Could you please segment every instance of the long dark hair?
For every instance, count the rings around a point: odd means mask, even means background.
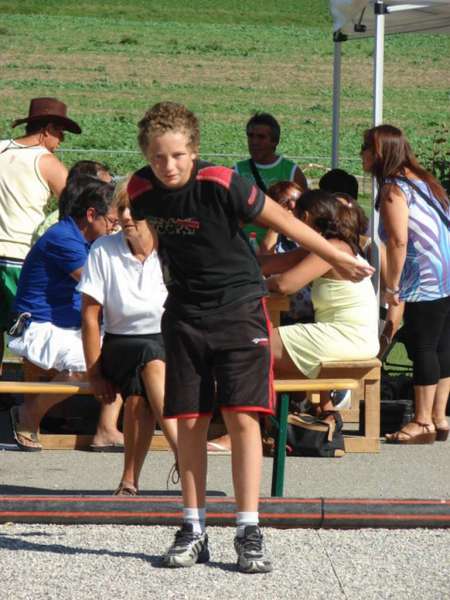
[[[370,149],[374,157],[371,173],[375,176],[380,190],[388,178],[394,178],[398,176],[406,176],[406,168],[411,171],[428,185],[432,193],[446,211],[449,206],[449,200],[445,190],[435,177],[420,165],[412,150],[408,141],[400,129],[388,124],[384,124],[364,131],[364,148]]]
[[[301,197],[297,205],[295,212],[299,219],[304,220],[307,212],[311,219],[310,225],[326,239],[338,239],[348,244],[352,250],[354,254],[362,254],[359,238],[360,232],[360,225],[357,212],[352,207],[345,204],[338,200],[334,195],[322,190],[308,190]]]

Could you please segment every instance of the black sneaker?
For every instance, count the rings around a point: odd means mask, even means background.
[[[205,532],[200,534],[193,532],[193,525],[190,523],[183,523],[182,527],[175,533],[175,540],[162,559],[162,566],[174,568],[181,567],[190,567],[197,563],[204,563],[208,561],[210,557],[208,546],[208,537]]]
[[[246,525],[243,537],[236,536],[234,540],[234,546],[238,556],[237,565],[240,571],[246,573],[263,573],[272,571],[272,564],[270,558],[268,557],[261,531],[258,526]]]

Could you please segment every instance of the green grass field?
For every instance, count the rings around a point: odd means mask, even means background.
[[[68,103],[72,115],[83,125],[82,136],[67,136],[61,157],[69,165],[81,157],[105,160],[117,173],[124,173],[143,163],[136,149],[136,123],[147,107],[162,98],[185,103],[199,114],[202,125],[202,155],[227,165],[247,153],[243,125],[254,110],[267,110],[276,114],[282,125],[281,151],[297,160],[311,174],[318,174],[329,165],[331,134],[332,73],[333,46],[327,0],[303,0],[228,2],[200,0],[184,4],[170,0],[164,3],[148,0],[97,2],[58,0],[23,0],[13,3],[0,0],[0,94],[2,107],[0,120],[1,136],[10,136],[10,120],[26,114],[31,96],[56,95]],[[392,37],[386,41],[385,120],[405,128],[420,156],[429,153],[434,132],[449,116],[450,36],[405,35]],[[344,44],[343,65],[342,142],[343,165],[356,173],[361,173],[358,154],[362,131],[371,124],[371,77],[373,41],[366,40]],[[310,169],[310,162],[323,166]]]

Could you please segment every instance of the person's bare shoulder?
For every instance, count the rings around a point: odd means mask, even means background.
[[[53,154],[44,154],[39,161],[39,168],[42,176],[49,186],[54,195],[59,198],[60,195],[66,184],[68,171],[64,164]]]

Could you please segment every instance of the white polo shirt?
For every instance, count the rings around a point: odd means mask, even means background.
[[[122,231],[116,234],[99,238],[92,246],[77,289],[93,298],[103,306],[103,318],[105,333],[128,335],[159,333],[163,307],[167,295],[158,254],[154,250],[142,264],[131,252]]]

